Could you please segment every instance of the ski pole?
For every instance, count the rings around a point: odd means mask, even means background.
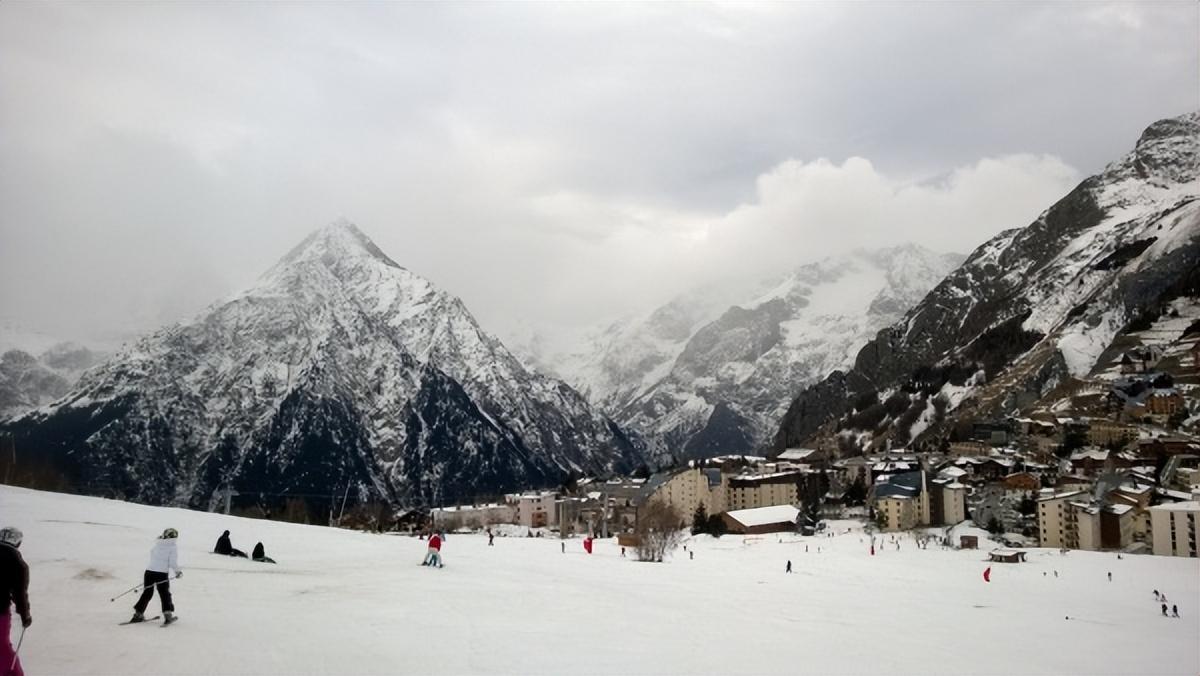
[[[169,582],[171,578],[153,583],[149,585],[140,584],[110,599],[110,603],[116,600],[116,599],[143,588],[152,587]],[[176,575],[174,579],[178,579],[178,575]]]
[[[26,628],[23,624],[17,645],[14,653],[12,662],[9,668],[9,672],[15,672],[19,651],[23,642],[23,638],[25,633]]]
[[[143,587],[143,585],[139,584],[128,590],[109,599],[111,603],[112,602],[119,598],[139,589]]]

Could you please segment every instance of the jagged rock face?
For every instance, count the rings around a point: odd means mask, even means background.
[[[730,288],[699,290],[676,298],[640,320],[617,325],[593,338],[590,354],[559,360],[555,371],[572,382],[623,425],[639,431],[657,452],[687,458],[755,451],[768,444],[780,418],[799,389],[835,369],[848,368],[859,345],[901,316],[961,260],[960,256],[939,254],[911,245],[875,251],[861,251],[807,265],[781,277]]]
[[[858,353],[852,369],[834,374],[804,391],[792,403],[775,437],[775,448],[807,442],[823,427],[836,422],[852,409],[853,401],[865,392],[920,388],[912,383],[915,369],[953,362],[977,364],[983,370],[971,388],[989,382],[1038,392],[1064,377],[1088,375],[1101,353],[1130,319],[1172,294],[1189,293],[1200,259],[1200,112],[1152,124],[1129,154],[1083,182],[1026,228],[1005,231],[977,249],[960,268],[951,273],[900,321],[883,330]]]
[[[0,419],[15,416],[51,402],[67,393],[83,372],[100,361],[104,355],[72,343],[60,343],[51,346],[36,357],[26,351],[18,349],[7,350],[0,357]]]
[[[150,502],[206,506],[217,489],[227,484],[244,493],[327,494],[347,490],[409,504],[447,501],[546,483],[569,473],[628,470],[644,461],[643,448],[566,385],[527,370],[500,342],[480,329],[461,301],[393,262],[354,226],[343,221],[317,231],[289,253],[253,287],[213,307],[193,321],[162,330],[135,343],[100,368],[90,371],[65,398],[9,424],[19,443],[42,448],[97,492],[107,491]]]

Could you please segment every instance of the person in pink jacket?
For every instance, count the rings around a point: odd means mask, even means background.
[[[15,676],[23,676],[23,670],[10,638],[13,616],[10,612],[10,607],[14,605],[22,627],[27,628],[32,624],[28,595],[29,569],[19,551],[23,536],[19,529],[12,527],[0,529],[0,666],[0,675]]]

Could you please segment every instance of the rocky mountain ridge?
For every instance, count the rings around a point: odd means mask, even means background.
[[[323,495],[347,490],[363,498],[403,504],[429,504],[556,482],[566,475],[630,470],[646,461],[642,444],[598,412],[567,385],[526,369],[498,340],[481,329],[460,300],[392,261],[355,226],[343,220],[314,232],[279,261],[254,286],[209,308],[193,320],[163,329],[126,347],[107,363],[88,372],[66,397],[7,424],[18,444],[48,455],[76,482],[90,485],[92,490],[152,503],[206,506],[225,485],[249,495]]]
[[[1200,112],[1152,123],[1131,152],[1083,182],[1026,227],[1005,231],[980,247],[899,321],[883,330],[858,352],[852,368],[838,371],[803,391],[790,405],[772,444],[776,450],[799,444],[822,444],[847,453],[945,438],[946,427],[957,415],[990,416],[1017,410],[1021,403],[1037,400],[1066,378],[1087,376],[1101,355],[1130,322],[1178,297],[1200,294]]]

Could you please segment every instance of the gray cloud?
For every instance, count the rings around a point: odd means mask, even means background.
[[[143,329],[184,315],[249,282],[310,229],[343,215],[357,222],[395,259],[463,297],[486,324],[586,321],[654,302],[704,279],[789,264],[852,245],[912,239],[942,249],[966,250],[1001,228],[1023,225],[1078,179],[1125,151],[1148,122],[1199,107],[1195,3],[646,4],[0,4],[0,319],[70,335]]]

